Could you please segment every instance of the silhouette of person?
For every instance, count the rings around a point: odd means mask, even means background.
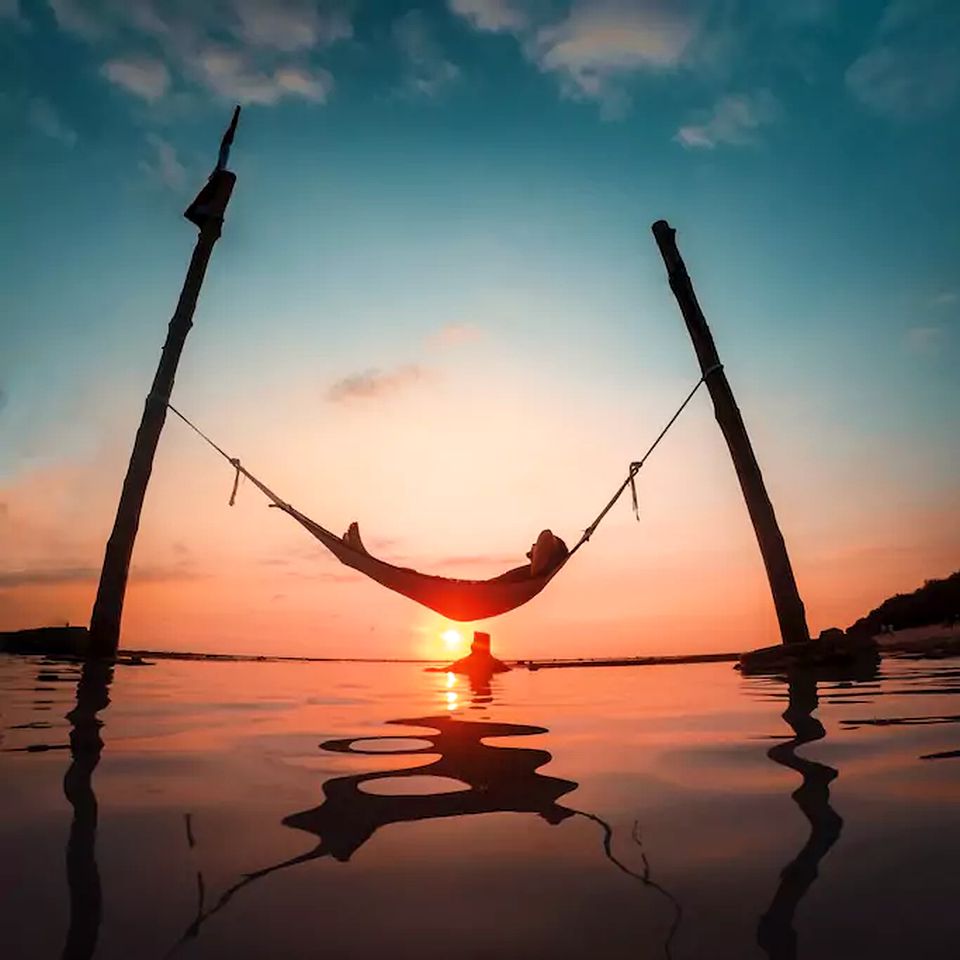
[[[451,672],[468,676],[472,682],[488,682],[492,676],[499,673],[507,672],[512,668],[491,654],[491,639],[489,633],[475,631],[473,637],[470,654],[458,660],[443,668],[443,672]]]

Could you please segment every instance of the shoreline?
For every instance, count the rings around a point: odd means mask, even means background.
[[[351,663],[362,664],[391,663],[431,666],[448,662],[445,658],[316,656],[303,656],[156,650],[131,648],[118,651],[116,663],[126,665],[145,665],[160,660],[233,663]],[[601,667],[661,666],[726,662],[742,664],[752,655],[741,651],[652,655],[554,658],[502,658],[511,668],[530,670]],[[911,628],[876,636],[869,645],[876,656],[935,658],[960,656],[960,628],[939,626]],[[0,632],[0,654],[82,660],[84,656],[73,649],[58,649],[38,641],[50,628],[33,631]],[[790,649],[779,645],[751,653],[770,654],[777,664]],[[23,634],[31,635],[31,643],[7,646],[5,640]],[[84,628],[67,628],[63,632],[84,632]],[[52,632],[59,633],[64,628],[52,628]]]
[[[118,653],[117,662],[129,665],[163,660],[204,662],[261,663],[346,663],[369,664],[387,663],[432,665],[446,663],[446,658],[325,657],[216,653],[188,651],[164,651],[144,649],[121,649]],[[712,662],[736,662],[742,654],[736,652],[719,653],[606,657],[537,659],[533,658],[503,658],[511,668],[532,670],[580,667],[603,667],[671,665]],[[83,656],[37,651],[0,651],[11,656],[49,657],[82,660]]]

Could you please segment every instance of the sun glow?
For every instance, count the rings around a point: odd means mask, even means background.
[[[450,628],[444,631],[441,636],[447,650],[452,652],[460,648],[463,643],[463,636],[458,630]]]

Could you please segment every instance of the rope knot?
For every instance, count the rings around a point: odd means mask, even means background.
[[[632,507],[636,520],[640,521],[637,490],[635,478],[643,464],[642,460],[630,463],[629,476],[629,482],[631,493],[631,499]]]

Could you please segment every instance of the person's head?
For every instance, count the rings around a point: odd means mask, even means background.
[[[490,634],[485,632],[475,631],[473,635],[473,640],[471,646],[471,653],[489,653],[491,642]]]
[[[557,566],[568,554],[568,550],[564,542],[553,534],[549,529],[545,529],[539,535],[528,556],[530,560],[530,568],[532,576],[538,576],[546,573]]]

